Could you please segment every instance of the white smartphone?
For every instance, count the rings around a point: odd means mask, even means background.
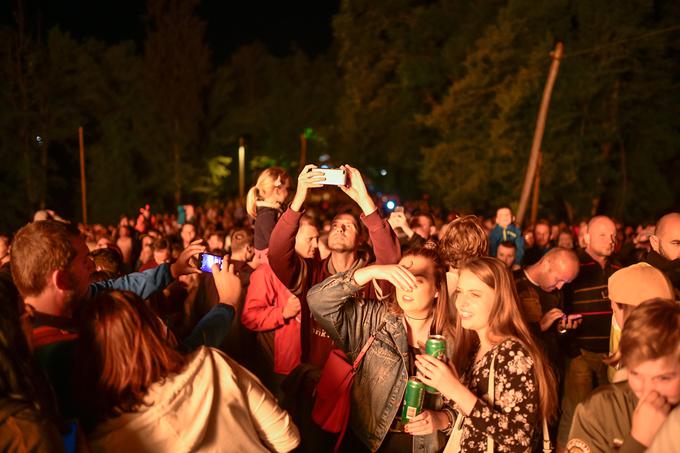
[[[324,185],[331,185],[342,186],[346,185],[347,181],[347,174],[345,170],[340,168],[332,169],[319,168],[314,170],[323,172],[325,179],[323,182]]]

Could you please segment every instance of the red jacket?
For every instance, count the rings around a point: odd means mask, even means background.
[[[268,264],[261,264],[251,275],[241,320],[245,327],[254,331],[274,331],[274,372],[287,375],[301,362],[301,331],[300,316],[289,319],[283,319],[283,310],[289,298],[293,295],[276,276]]]

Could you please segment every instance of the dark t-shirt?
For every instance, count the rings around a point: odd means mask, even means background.
[[[540,328],[540,320],[543,315],[554,308],[564,310],[564,303],[562,291],[557,289],[551,292],[547,292],[531,282],[522,268],[513,272],[513,275],[520,301],[520,308],[525,320],[530,327],[535,338],[543,347],[555,371],[560,375],[561,364],[562,362],[561,357],[560,344],[561,336],[557,331],[557,325],[559,320],[555,321],[551,327],[543,333]]]
[[[257,250],[268,250],[270,237],[273,230],[281,213],[281,210],[271,207],[259,206],[256,211],[257,215],[255,220],[254,237],[254,248]]]

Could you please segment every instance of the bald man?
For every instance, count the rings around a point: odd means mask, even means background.
[[[584,238],[586,245],[585,249],[579,252],[580,269],[577,278],[571,283],[565,286],[565,312],[573,318],[580,316],[581,322],[567,337],[565,348],[569,357],[567,361],[561,419],[558,434],[558,447],[564,447],[567,442],[574,410],[595,387],[608,383],[607,368],[602,360],[608,353],[612,314],[611,303],[607,295],[608,278],[622,266],[611,257],[614,250],[617,230],[613,220],[605,216],[596,216],[589,221]]]
[[[536,263],[524,269],[517,270],[513,273],[523,313],[525,319],[532,328],[537,337],[542,341],[556,374],[561,375],[562,367],[558,345],[558,339],[560,332],[564,333],[578,326],[579,322],[565,318],[562,287],[571,282],[577,277],[579,270],[579,259],[574,251],[559,247],[550,250]]]
[[[676,299],[680,299],[680,213],[674,212],[664,216],[657,222],[655,234],[650,236],[650,244],[652,249],[648,254],[644,261],[662,271],[669,279],[673,285]]]

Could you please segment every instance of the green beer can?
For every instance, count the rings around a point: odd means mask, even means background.
[[[445,361],[446,359],[446,340],[444,336],[440,335],[429,335],[425,348],[425,353],[440,360]],[[425,386],[425,390],[429,393],[437,393],[438,390],[430,386]]]
[[[411,377],[407,383],[402,412],[402,424],[404,425],[410,421],[413,418],[422,412],[422,408],[424,399],[424,384],[416,379],[415,377]]]

